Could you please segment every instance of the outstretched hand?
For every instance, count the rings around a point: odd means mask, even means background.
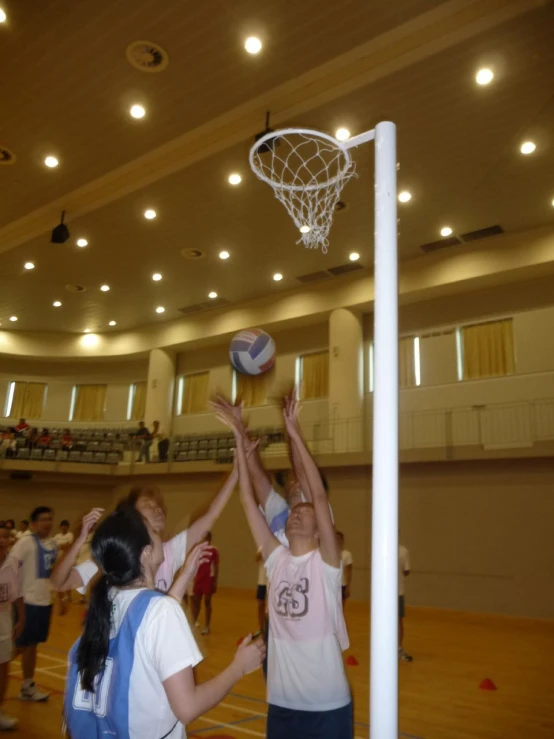
[[[194,578],[200,566],[210,560],[207,550],[210,545],[206,542],[202,542],[193,548],[189,553],[187,557],[181,573],[180,578],[184,579],[187,583]]]
[[[88,535],[102,516],[104,512],[104,508],[93,508],[90,512],[85,515],[82,520],[82,527],[79,539],[83,542],[85,541]]]
[[[223,423],[232,429],[235,434],[244,432],[244,426],[242,416],[242,403],[235,405],[232,404],[222,396],[218,395],[210,404],[214,410],[217,418]]]
[[[283,415],[286,429],[289,434],[298,433],[299,429],[298,417],[301,407],[294,388],[283,398]]]

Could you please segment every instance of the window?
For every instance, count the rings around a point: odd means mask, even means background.
[[[177,411],[178,415],[198,413],[205,413],[208,409],[209,383],[210,372],[209,371],[182,376],[179,379],[177,397]]]
[[[144,419],[145,414],[146,398],[147,385],[146,381],[130,384],[127,414],[127,420],[139,421]]]
[[[513,320],[509,318],[461,327],[457,333],[458,367],[458,375],[460,379],[466,380],[508,375],[515,373],[515,360],[513,336]]]
[[[329,392],[329,352],[326,350],[300,356],[297,366],[297,385],[300,389],[300,398],[306,400],[327,397]]]
[[[46,399],[47,389],[47,384],[30,382],[13,381],[9,383],[5,408],[5,416],[9,418],[16,418],[41,419]]]
[[[406,337],[399,340],[399,352],[398,356],[399,368],[399,380],[400,388],[419,387],[421,383],[420,346],[420,341],[419,337]],[[372,341],[369,346],[369,391],[374,392],[374,344]]]
[[[246,408],[265,405],[268,391],[273,373],[273,369],[258,375],[247,375],[234,370],[233,375],[233,384],[232,389],[233,403],[239,398]]]
[[[107,385],[103,384],[93,384],[89,385],[75,385],[72,392],[69,419],[71,421],[84,421],[91,422],[104,420]]]

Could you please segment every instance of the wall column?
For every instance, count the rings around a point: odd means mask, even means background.
[[[341,308],[333,311],[330,316],[329,325],[329,414],[333,443],[335,452],[358,451],[363,450],[363,333],[361,316],[356,315],[348,309]]]
[[[159,420],[162,427],[168,435],[172,433],[172,424],[174,408],[175,362],[174,354],[162,349],[154,349],[150,352],[149,359],[145,413],[145,419],[147,426],[151,429],[153,420]]]

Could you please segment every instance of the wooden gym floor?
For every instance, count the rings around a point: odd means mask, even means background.
[[[427,609],[411,608],[407,612],[405,646],[414,656],[413,664],[400,663],[400,732],[403,739],[554,739],[554,683],[552,661],[554,654],[554,622],[474,615]],[[17,701],[20,673],[19,662],[13,662],[5,710],[20,719],[19,735],[28,739],[48,739],[59,737],[67,650],[79,634],[83,607],[73,603],[66,617],[55,616],[49,642],[41,647],[36,678],[39,685],[52,693],[49,703],[33,705]],[[221,704],[188,728],[189,736],[200,738],[240,739],[265,736],[264,680],[261,671],[244,678]],[[205,659],[198,669],[199,680],[205,680],[224,667],[231,659],[238,639],[251,630],[256,630],[256,605],[253,591],[222,590],[215,596],[212,635],[197,639]],[[351,646],[345,656],[354,655],[359,665],[346,667],[355,699],[356,738],[368,738],[368,620],[367,603],[348,603],[347,614]],[[479,690],[483,678],[490,678],[498,686],[496,691]]]

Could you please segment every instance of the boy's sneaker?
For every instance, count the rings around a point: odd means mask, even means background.
[[[23,701],[38,702],[43,702],[49,699],[49,693],[42,693],[38,691],[34,682],[33,681],[30,685],[26,686],[22,686],[19,695],[19,699]]]

